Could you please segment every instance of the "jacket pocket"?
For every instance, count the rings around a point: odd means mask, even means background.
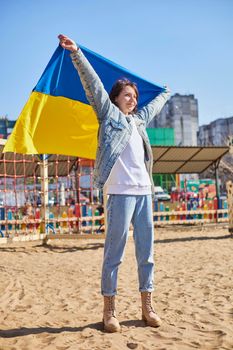
[[[110,119],[105,128],[104,132],[104,136],[103,138],[105,143],[110,143],[114,140],[116,136],[120,134],[124,128],[124,124],[123,126],[120,122],[115,121],[114,119]]]
[[[114,119],[110,118],[110,122],[109,123],[111,126],[113,128],[122,130],[124,127],[124,125]]]

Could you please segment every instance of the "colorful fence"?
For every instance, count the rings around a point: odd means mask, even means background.
[[[177,203],[171,210],[171,207],[163,202],[155,201],[155,206],[154,219],[155,225],[180,224],[197,224],[215,222],[215,223],[224,222],[228,222],[228,204],[227,200],[220,200],[218,205],[217,197],[212,200],[200,201],[196,200],[185,202]]]

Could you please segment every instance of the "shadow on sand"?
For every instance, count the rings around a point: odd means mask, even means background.
[[[41,249],[39,248],[43,248],[45,250],[47,250],[58,253],[63,253],[81,251],[92,250],[96,250],[104,247],[104,243],[88,243],[84,245],[86,246],[58,246],[47,243],[42,243],[29,248],[28,248],[26,244],[24,247],[16,247],[18,246],[10,247],[11,246],[0,247],[0,252],[12,252],[29,254],[34,253],[41,253]]]
[[[81,327],[59,327],[61,328],[55,327],[38,327],[28,328],[24,327],[13,329],[4,330],[0,330],[0,338],[12,338],[19,337],[36,334],[47,333],[54,334],[58,334],[64,332],[72,332],[72,333],[85,331],[83,330],[88,329],[93,329],[105,333],[102,322],[99,322],[95,323],[91,323]],[[137,327],[135,328],[142,327],[142,328],[146,327],[146,325],[144,321],[140,320],[127,320],[125,321],[120,322],[121,327],[122,326],[131,327]]]
[[[35,334],[47,333],[56,334],[64,332],[81,332],[86,329],[88,328],[90,329],[94,329],[99,331],[103,331],[103,326],[102,322],[98,322],[96,323],[88,324],[84,326],[80,327],[62,327],[58,328],[52,327],[41,327],[35,328],[37,327],[29,328],[23,327],[14,329],[2,330],[0,330],[0,337],[5,338],[11,338],[25,336]]]
[[[173,238],[163,239],[157,239],[153,242],[157,244],[163,243],[161,244],[166,243],[183,242],[199,241],[212,240],[221,240],[226,239],[233,238],[233,236],[229,234],[230,235],[212,236],[206,236],[188,237]]]

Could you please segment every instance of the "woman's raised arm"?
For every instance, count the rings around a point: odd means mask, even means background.
[[[168,87],[164,86],[165,90],[162,92],[149,103],[136,113],[138,117],[146,122],[146,126],[147,125],[151,122],[154,117],[158,115],[165,104],[169,98],[171,93]]]
[[[86,94],[87,99],[95,111],[99,122],[101,123],[104,119],[108,117],[114,107],[114,106],[110,100],[109,96],[102,83],[99,77],[91,65],[75,42],[67,36],[60,34],[58,37],[61,46],[65,49],[71,51],[71,56],[74,66],[78,72],[82,84]]]

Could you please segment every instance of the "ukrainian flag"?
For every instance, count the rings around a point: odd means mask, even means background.
[[[54,53],[37,84],[33,90],[16,123],[12,133],[9,138],[5,146],[4,152],[13,152],[27,154],[58,154],[82,157],[84,158],[95,159],[97,144],[97,140],[98,124],[96,116],[86,97],[77,72],[72,63],[70,56],[70,52],[59,46]],[[143,107],[162,91],[164,91],[164,88],[147,81],[130,72],[124,68],[82,46],[79,46],[99,76],[108,92],[109,92],[113,84],[117,79],[125,77],[137,83],[139,91],[139,108]]]

